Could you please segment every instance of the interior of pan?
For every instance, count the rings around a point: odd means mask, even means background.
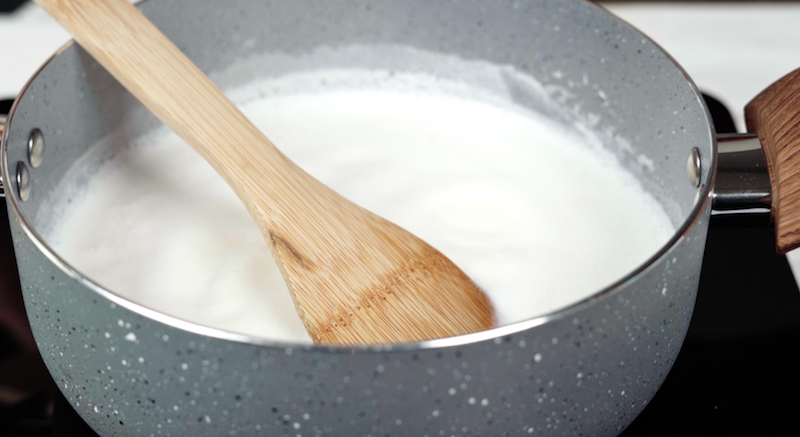
[[[697,91],[681,69],[650,40],[594,5],[581,1],[503,2],[464,1],[449,3],[411,0],[373,3],[366,1],[241,1],[223,5],[211,0],[162,0],[141,3],[140,7],[170,39],[225,90],[254,79],[320,68],[361,68],[425,72],[458,79],[490,92],[500,92],[517,104],[538,111],[564,125],[599,132],[604,144],[662,205],[678,232],[662,252],[687,230],[700,210],[699,200],[707,197],[714,166],[714,140],[707,112]],[[9,189],[9,204],[34,240],[41,237],[60,215],[54,209],[57,189],[69,170],[94,144],[111,137],[109,153],[114,154],[114,148],[159,126],[156,120],[79,47],[70,44],[44,66],[24,90],[13,109],[4,138],[3,173],[12,176],[18,162],[28,162],[28,138],[32,129],[41,129],[47,139],[46,158],[38,168],[29,168],[32,188],[29,200],[21,202],[15,184]],[[698,188],[688,182],[686,163],[694,147],[700,152],[702,172]],[[40,240],[37,244],[75,277],[91,283]],[[483,75],[486,63],[504,66],[500,74]]]

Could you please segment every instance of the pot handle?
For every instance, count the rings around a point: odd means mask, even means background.
[[[772,216],[775,223],[776,245],[778,253],[782,254],[800,246],[800,152],[800,97],[800,68],[788,74],[771,85],[745,106],[745,118],[748,131],[759,135],[766,159],[772,192]]]

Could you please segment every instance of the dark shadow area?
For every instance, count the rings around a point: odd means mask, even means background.
[[[9,13],[14,11],[19,8],[23,4],[28,0],[0,0],[0,13]]]

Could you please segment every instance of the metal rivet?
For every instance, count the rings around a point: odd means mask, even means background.
[[[17,163],[16,179],[19,196],[22,201],[25,201],[29,198],[31,190],[29,173],[27,167],[24,162],[21,161]]]
[[[694,147],[691,151],[690,155],[687,161],[687,174],[690,182],[694,187],[698,187],[700,183],[701,170],[701,166],[700,155],[698,148]]]
[[[45,142],[42,132],[37,128],[31,132],[28,143],[28,153],[29,161],[32,167],[36,168],[41,165],[43,158]]]

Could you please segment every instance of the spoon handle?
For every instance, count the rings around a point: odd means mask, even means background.
[[[285,199],[288,193],[298,190],[297,177],[312,179],[288,159],[261,133],[202,71],[135,7],[125,0],[34,0],[73,35],[77,42],[111,73],[115,78],[164,123],[209,161],[234,189],[253,215],[258,214],[264,219],[266,205],[257,205],[254,212],[252,202],[254,198]],[[305,188],[317,184],[306,181]]]

